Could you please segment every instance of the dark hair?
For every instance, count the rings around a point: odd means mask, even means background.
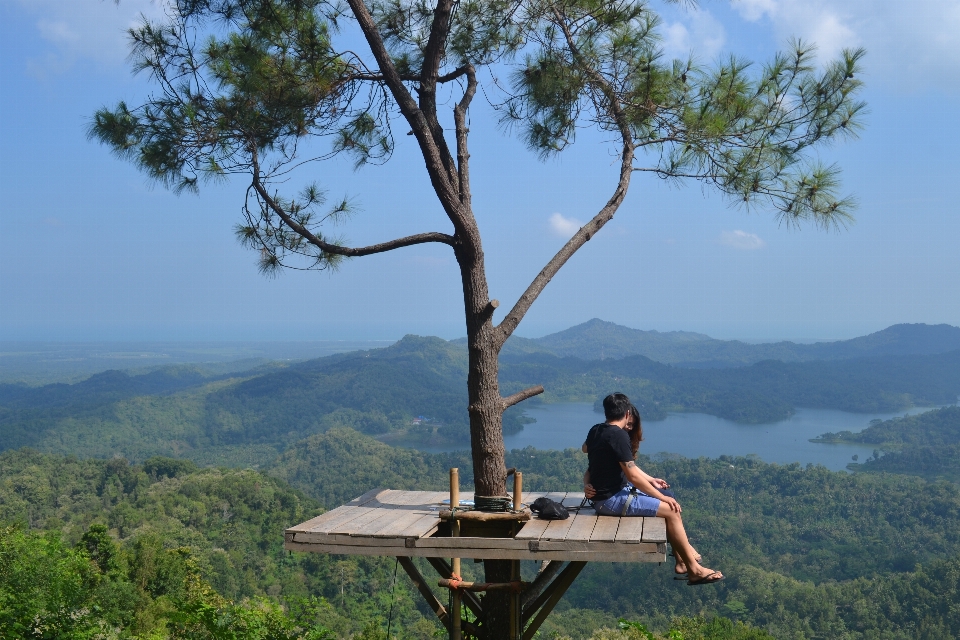
[[[622,419],[630,410],[631,404],[629,398],[623,393],[616,392],[605,397],[603,401],[604,414],[607,421]]]
[[[643,440],[643,434],[640,414],[635,405],[631,404],[630,407],[630,412],[635,421],[635,423],[629,433],[631,445],[631,450],[634,457],[638,454],[640,442]]]

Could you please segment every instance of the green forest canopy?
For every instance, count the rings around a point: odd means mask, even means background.
[[[308,618],[317,634],[326,629],[339,637],[384,630],[393,566],[388,559],[282,553],[282,529],[378,485],[443,489],[449,466],[459,466],[469,481],[469,458],[464,454],[431,454],[390,447],[350,429],[333,429],[296,444],[263,471],[199,468],[186,461],[158,457],[135,466],[120,460],[79,459],[25,451],[0,453],[0,523],[21,528],[5,532],[4,549],[38,549],[35,564],[21,562],[18,575],[33,575],[54,561],[70,571],[100,571],[95,587],[76,596],[101,602],[104,619],[131,631],[173,624],[204,603],[233,601],[237,614],[303,629]],[[815,467],[769,465],[752,458],[688,459],[671,457],[639,462],[647,471],[667,478],[678,492],[696,547],[729,575],[717,589],[695,590],[674,582],[668,567],[594,563],[585,570],[548,624],[574,638],[588,638],[601,626],[614,627],[619,616],[665,632],[675,616],[722,615],[766,630],[778,638],[955,637],[959,631],[950,612],[960,597],[960,489],[957,485],[886,473],[849,475]],[[585,460],[580,451],[513,451],[506,462],[523,470],[528,488],[577,489]],[[403,638],[430,638],[437,626],[402,576],[396,589],[395,621],[402,620]],[[105,535],[116,545],[114,569],[89,568],[68,551],[87,536]],[[195,575],[193,592],[172,587]]]

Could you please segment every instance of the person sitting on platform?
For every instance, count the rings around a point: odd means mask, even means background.
[[[590,498],[598,515],[659,517],[665,520],[667,535],[677,561],[676,573],[687,572],[688,585],[701,585],[720,581],[725,577],[720,572],[699,565],[700,556],[688,541],[681,517],[681,507],[668,489],[669,485],[664,480],[650,476],[641,470],[633,460],[637,449],[632,447],[630,432],[635,420],[639,429],[639,415],[627,396],[621,393],[613,393],[603,400],[605,422],[592,427],[582,448],[588,454],[589,466],[584,478],[586,498]],[[635,441],[638,448],[640,436]]]

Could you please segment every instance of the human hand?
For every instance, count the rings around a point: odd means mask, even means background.
[[[651,478],[651,482],[655,487],[660,489],[669,488],[670,486],[666,481],[660,478]]]
[[[584,484],[584,494],[586,498],[591,499],[596,495],[596,491],[592,484]]]
[[[671,510],[677,513],[681,513],[682,510],[678,502],[673,498],[666,496],[662,496],[661,501],[669,506]]]

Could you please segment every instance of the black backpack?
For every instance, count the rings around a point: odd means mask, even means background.
[[[537,513],[540,519],[551,520],[563,520],[569,517],[569,510],[561,504],[544,497],[540,497],[533,502],[530,506],[531,511]]]

